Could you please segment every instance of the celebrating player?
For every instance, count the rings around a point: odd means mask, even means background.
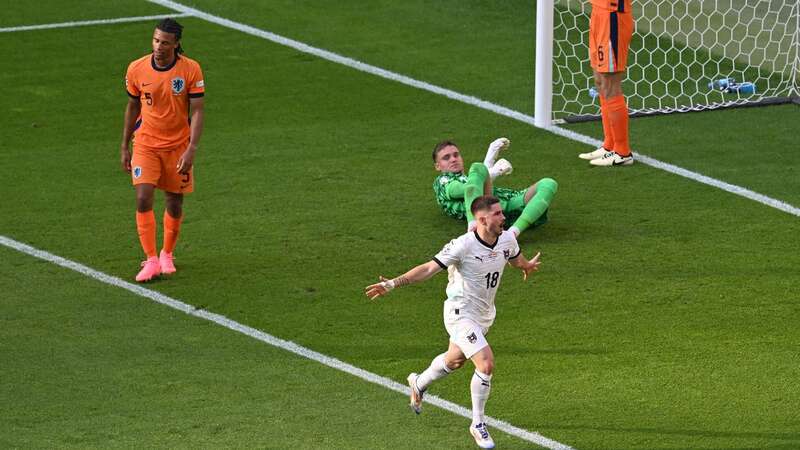
[[[625,75],[628,51],[634,27],[634,22],[631,9],[631,0],[591,0],[592,6],[589,30],[589,47],[590,63],[594,73],[595,83],[599,95],[604,136],[604,144],[593,152],[579,154],[580,159],[589,160],[591,165],[600,166],[632,165],[634,160],[629,144],[628,111],[627,104],[622,89],[622,81]]]
[[[429,367],[420,374],[410,373],[407,379],[410,389],[410,406],[418,415],[421,411],[422,401],[425,392],[432,383],[459,368],[470,358],[476,368],[470,384],[473,412],[473,417],[469,432],[481,448],[494,448],[494,443],[489,434],[484,418],[484,409],[490,392],[494,366],[494,355],[485,337],[494,320],[496,312],[494,301],[506,263],[521,269],[525,280],[530,273],[538,270],[540,253],[528,261],[521,253],[514,234],[503,229],[505,218],[498,199],[491,196],[480,196],[471,203],[471,212],[476,221],[476,230],[465,234],[451,241],[429,262],[422,264],[391,280],[380,276],[381,282],[365,287],[366,295],[373,299],[385,295],[394,288],[426,280],[448,267],[447,299],[444,303],[444,323],[450,337],[448,350],[434,358]]]
[[[152,38],[153,52],[134,61],[128,67],[125,82],[129,98],[126,106],[121,151],[121,163],[123,170],[131,173],[136,195],[136,224],[141,245],[147,258],[135,280],[143,283],[162,273],[169,274],[176,272],[173,260],[173,251],[178,237],[183,216],[182,207],[184,194],[193,192],[193,162],[203,128],[204,82],[201,68],[197,62],[182,55],[180,41],[183,27],[173,19],[164,19],[157,25]],[[165,192],[164,235],[163,247],[160,254],[156,254],[156,222],[153,210],[153,200],[155,187]],[[130,146],[135,131],[132,156]]]
[[[489,147],[483,163],[473,163],[468,175],[464,175],[464,162],[456,144],[450,141],[444,141],[436,145],[432,153],[435,169],[441,173],[434,181],[433,188],[437,202],[445,215],[461,220],[467,219],[469,231],[474,229],[474,220],[467,205],[471,204],[474,199],[482,195],[493,195],[499,199],[504,214],[509,223],[514,224],[508,229],[517,237],[527,228],[541,225],[547,222],[547,212],[557,190],[557,182],[551,178],[543,178],[524,190],[516,190],[493,187],[493,182],[498,176],[511,173],[513,169],[510,163],[505,159],[496,160],[500,152],[509,147],[510,141],[506,138],[499,138],[492,142]]]

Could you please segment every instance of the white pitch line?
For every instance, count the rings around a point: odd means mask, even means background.
[[[735,185],[655,159],[637,152],[636,155],[636,161],[692,180],[707,185],[735,194],[793,215],[800,217],[800,208],[794,206],[790,204],[767,196],[742,187]],[[588,144],[594,147],[598,147],[602,145],[602,141],[559,127],[554,126],[546,128],[549,131],[560,136],[576,141]]]
[[[262,331],[239,323],[224,316],[200,309],[160,293],[101,272],[76,262],[30,246],[7,237],[0,235],[0,244],[23,253],[74,271],[103,283],[114,286],[195,317],[201,318],[268,344],[320,363],[332,368],[352,375],[364,380],[408,396],[409,392],[408,386],[399,383],[289,341],[278,338]],[[486,416],[486,421],[489,425],[508,434],[549,449],[560,450],[573,450],[572,448],[536,433],[516,427],[504,421]],[[471,410],[428,393],[423,401],[466,418],[472,419]]]
[[[92,20],[67,22],[46,24],[23,26],[0,28],[0,32],[12,32],[51,29],[96,25],[101,25],[121,23],[147,21],[175,17],[187,17],[191,14],[182,13],[180,14],[174,14],[158,15],[131,17]]]
[[[78,263],[29,246],[0,235],[0,244],[41,259],[75,271],[104,283],[115,286],[187,314],[213,322],[231,330],[236,331],[268,344],[288,351],[405,395],[409,395],[409,387],[392,380],[364,370],[336,359],[231,320],[224,316],[197,309],[192,306],[157,292],[103,273]],[[546,448],[557,450],[573,450],[572,448],[534,432],[520,428],[498,419],[487,416],[485,423],[508,434]],[[4,32],[127,22],[174,17],[193,16],[192,12],[186,11],[181,14],[76,22],[9,28],[0,28]],[[472,418],[471,410],[433,395],[425,395],[425,402],[468,419]],[[463,95],[428,84],[428,90],[457,99]],[[389,78],[393,73],[361,63],[366,68],[373,68],[386,74],[380,75]],[[404,77],[410,83],[421,83],[410,78]],[[339,58],[357,63],[355,60],[339,56]],[[285,39],[271,33],[267,33],[277,38]],[[306,45],[295,41],[290,41],[298,45]],[[508,109],[509,114],[519,114]],[[331,55],[335,54],[319,50]],[[473,97],[474,101],[482,101]],[[309,50],[315,48],[306,46]],[[344,64],[347,62],[335,61]]]
[[[436,94],[532,125],[534,125],[534,117],[473,96],[463,94],[393,72],[347,57],[260,29],[201,11],[170,0],[147,0],[153,3],[200,18],[213,23],[274,42],[278,44],[368,73]],[[637,152],[636,159],[640,163],[735,194],[791,214],[800,217],[800,208],[774,198],[664,162]],[[602,145],[602,141],[556,126],[552,126],[543,129],[557,135],[595,147]]]

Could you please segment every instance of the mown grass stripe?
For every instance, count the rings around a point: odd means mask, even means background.
[[[239,323],[221,315],[200,309],[160,293],[96,270],[76,262],[33,247],[4,236],[0,235],[0,244],[23,253],[74,271],[103,283],[114,286],[195,317],[207,320],[265,343],[290,352],[405,395],[409,395],[409,388],[402,384],[302,346],[290,341],[284,340],[257,329]],[[491,426],[508,434],[549,449],[572,450],[570,447],[545,437],[537,433],[525,430],[495,418],[487,417],[486,422]],[[467,418],[472,419],[471,410],[433,395],[426,395],[425,402]]]
[[[381,68],[344,56],[260,29],[201,11],[170,0],[147,0],[153,3],[232,29],[268,40],[281,45],[368,73],[416,88],[430,92],[532,125],[535,121],[534,117],[476,97],[463,94]],[[787,203],[750,190],[740,186],[735,185],[661,161],[636,151],[636,160],[640,163],[723,190],[800,217],[800,209]],[[559,136],[595,147],[602,145],[602,141],[556,126],[542,128]]]

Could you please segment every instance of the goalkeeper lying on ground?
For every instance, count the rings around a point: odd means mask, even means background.
[[[511,144],[507,138],[498,138],[489,145],[484,163],[472,163],[468,176],[464,172],[464,163],[457,145],[449,140],[436,145],[433,152],[434,167],[442,173],[434,180],[433,187],[437,201],[445,215],[461,220],[467,219],[469,231],[474,228],[474,221],[469,207],[474,199],[483,195],[493,195],[499,199],[507,224],[512,224],[508,229],[517,236],[528,227],[541,225],[547,222],[547,212],[557,190],[557,182],[551,178],[543,178],[525,190],[516,190],[493,187],[493,180],[499,176],[511,173],[513,166],[505,159],[496,160],[499,153]]]

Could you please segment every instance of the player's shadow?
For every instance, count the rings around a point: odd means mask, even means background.
[[[567,356],[597,356],[612,353],[606,349],[594,348],[530,348],[523,346],[513,346],[497,345],[495,348],[495,352],[499,354],[512,355],[522,355],[526,354],[537,355],[550,355],[548,354]]]

